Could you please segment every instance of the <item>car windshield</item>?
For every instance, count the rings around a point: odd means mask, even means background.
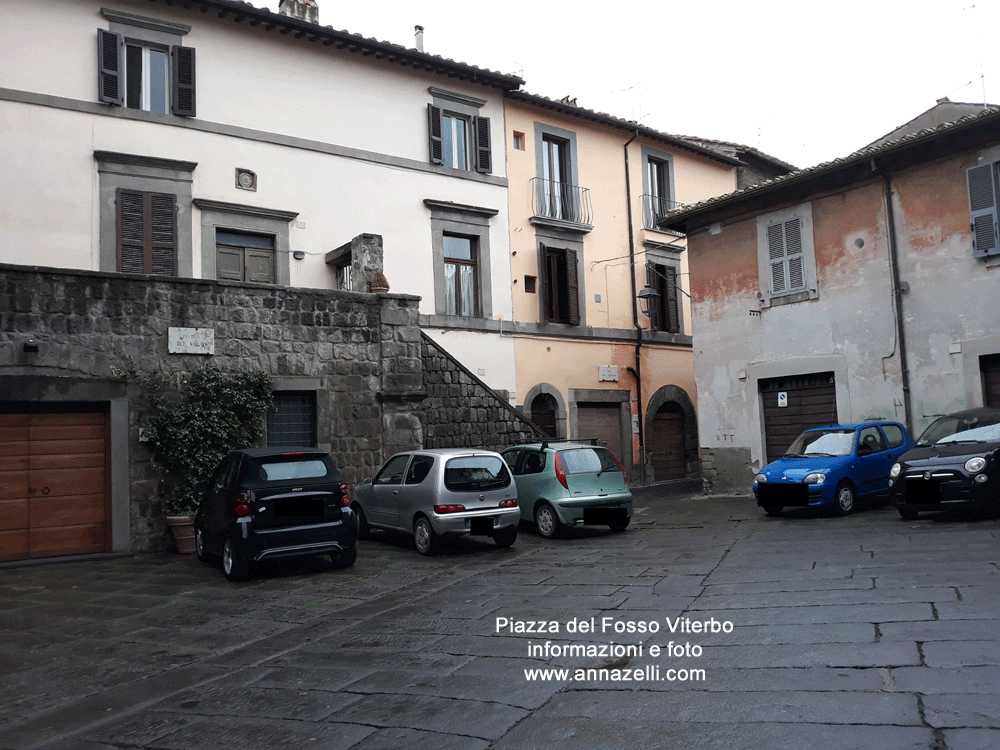
[[[302,479],[313,479],[326,478],[331,473],[332,465],[328,467],[322,459],[315,456],[276,456],[250,460],[246,475],[246,480],[252,482],[277,482]]]
[[[560,451],[559,453],[566,475],[591,473],[595,474],[607,471],[622,471],[614,457],[607,449],[599,448],[588,448]]]
[[[946,416],[935,421],[925,430],[917,442],[916,446],[928,446],[943,443],[972,442],[1000,442],[1000,413],[981,416],[968,416],[964,417]]]
[[[838,429],[814,430],[809,430],[799,435],[789,448],[785,455],[791,457],[826,456],[843,456],[850,455],[853,449],[855,430],[848,428],[836,428]]]
[[[506,463],[498,457],[486,456],[470,456],[447,460],[445,467],[445,485],[447,489],[454,491],[474,491],[503,488],[510,484],[510,476]]]

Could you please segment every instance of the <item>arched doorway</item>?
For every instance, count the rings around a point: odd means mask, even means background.
[[[530,409],[531,421],[543,432],[547,435],[554,438],[558,437],[556,415],[557,417],[557,404],[553,396],[547,393],[540,393],[530,402]]]
[[[680,405],[675,402],[668,402],[661,405],[652,418],[652,428],[647,436],[646,445],[654,476],[654,482],[684,478],[686,474],[685,435],[685,416]]]

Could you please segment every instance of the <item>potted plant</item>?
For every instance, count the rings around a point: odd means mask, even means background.
[[[195,543],[194,520],[197,511],[201,493],[196,491],[205,487],[205,482],[199,482],[198,486],[185,488],[177,486],[163,499],[161,506],[167,525],[170,530],[178,552],[182,554],[191,554],[195,552]]]
[[[389,292],[389,284],[385,275],[381,272],[377,272],[372,275],[370,282],[370,288],[372,292]]]

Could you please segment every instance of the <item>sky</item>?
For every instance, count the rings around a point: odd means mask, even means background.
[[[942,0],[938,1],[844,0],[834,3],[783,0],[602,3],[509,0],[455,12],[460,6],[419,1],[381,0],[358,3],[318,0],[320,24],[413,48],[415,24],[425,26],[425,52],[525,79],[524,91],[552,98],[575,97],[579,106],[637,122],[661,132],[730,141],[750,146],[801,168],[848,155],[919,115],[945,96],[956,102],[1000,103],[1000,59],[991,38],[1000,26],[1000,2],[993,0]]]

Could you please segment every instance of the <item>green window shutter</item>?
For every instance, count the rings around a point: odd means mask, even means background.
[[[996,187],[993,164],[988,164],[967,170],[967,175],[969,194],[971,227],[974,237],[974,257],[984,257],[1000,253],[998,245]]]
[[[490,129],[490,122],[489,118],[477,116],[473,118],[473,129],[475,134],[476,142],[475,148],[476,152],[476,172],[489,173],[492,171],[492,163]]]
[[[429,146],[429,154],[430,162],[434,164],[444,164],[443,149],[442,114],[441,108],[429,103],[428,106]]]
[[[171,113],[175,115],[194,117],[196,112],[195,91],[195,50],[189,47],[173,46],[170,51],[171,63]]]
[[[577,251],[565,249],[566,263],[566,282],[568,298],[568,321],[570,325],[579,325],[581,321],[579,291],[577,271]]]
[[[124,104],[124,91],[123,80],[124,40],[122,35],[98,28],[99,97],[100,102],[119,106]]]

